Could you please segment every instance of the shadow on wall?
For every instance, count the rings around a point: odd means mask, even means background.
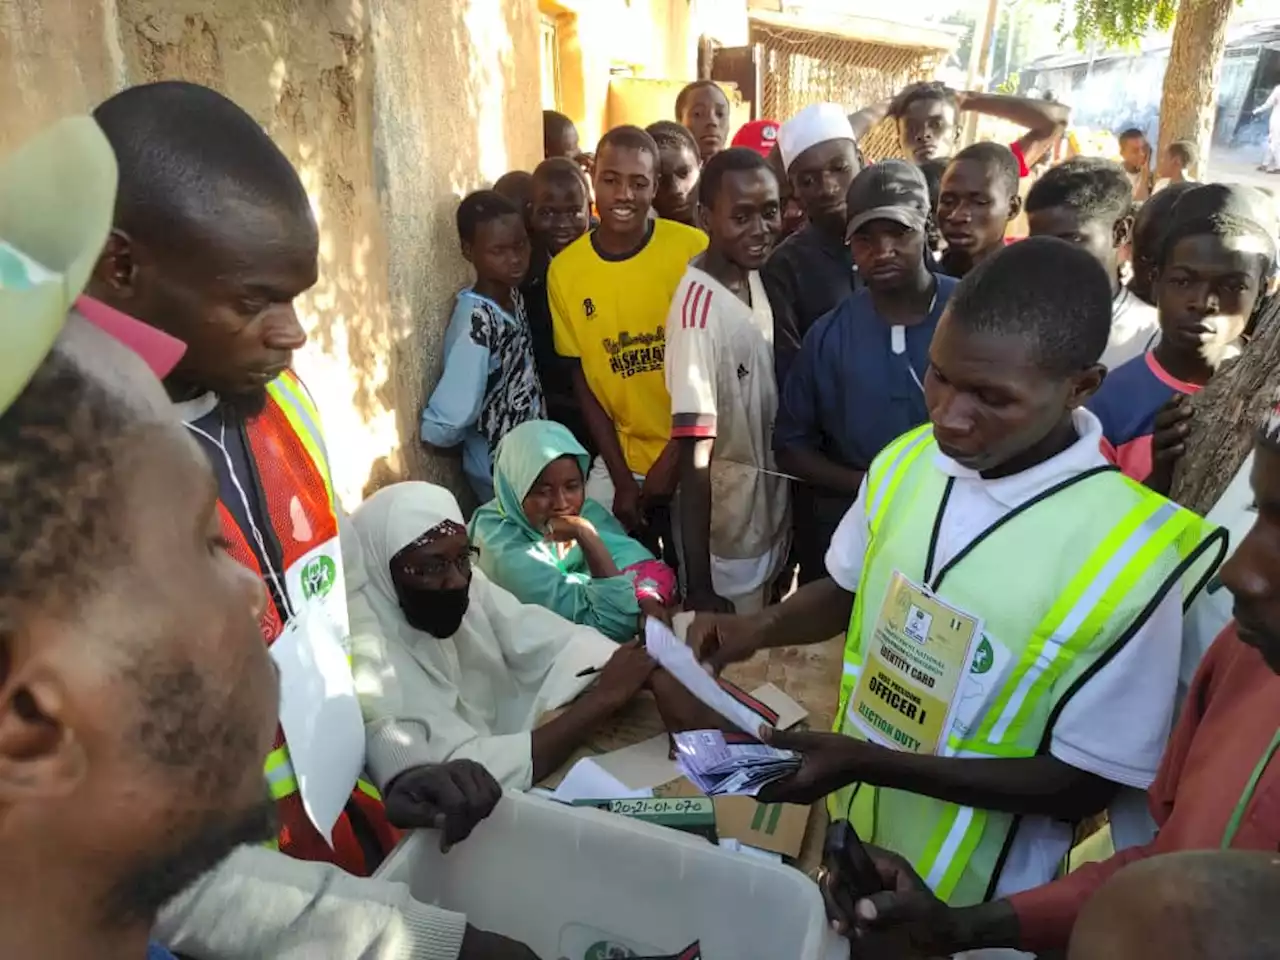
[[[348,508],[385,483],[411,476],[463,488],[457,458],[429,454],[417,440],[418,411],[440,372],[442,342],[454,292],[470,278],[459,252],[453,217],[458,197],[510,168],[536,160],[540,152],[536,10],[532,0],[336,0],[327,4],[297,0],[224,0],[215,6],[187,0],[117,0],[128,82],[178,78],[203,83],[225,92],[259,120],[296,165],[312,201],[321,235],[319,283],[297,303],[310,340],[295,362],[320,407],[331,452],[335,483]]]

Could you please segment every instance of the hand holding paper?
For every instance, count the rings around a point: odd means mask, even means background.
[[[697,661],[692,651],[661,621],[649,617],[645,626],[646,648],[649,655],[698,699],[739,729],[753,737],[758,735],[763,722],[772,725],[777,716],[763,704],[749,706],[742,700],[749,699],[745,693],[736,696],[710,676]]]

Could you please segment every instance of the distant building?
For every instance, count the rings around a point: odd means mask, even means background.
[[[1072,105],[1072,124],[1116,132],[1129,127],[1142,128],[1153,142],[1157,139],[1159,106],[1170,44],[1168,35],[1144,42],[1137,52],[1107,52],[1094,55],[1076,52],[1049,55],[1033,61],[1020,72],[1021,91],[1051,92],[1057,100]],[[1266,137],[1267,117],[1252,118],[1251,113],[1280,81],[1280,20],[1265,20],[1241,25],[1229,31],[1218,96],[1213,142],[1227,147],[1260,142]]]

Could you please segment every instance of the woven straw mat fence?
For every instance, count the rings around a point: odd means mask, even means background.
[[[763,45],[763,116],[783,122],[809,104],[826,101],[841,104],[851,112],[891,96],[911,82],[931,77],[943,53],[933,48],[913,48],[858,41],[825,34],[768,26],[756,22],[751,25],[751,43]],[[888,119],[872,129],[861,144],[863,155],[872,161],[900,155],[894,124]]]

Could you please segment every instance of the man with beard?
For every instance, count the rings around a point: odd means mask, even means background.
[[[207,460],[179,424],[156,380],[126,347],[67,311],[86,281],[110,224],[115,172],[110,148],[91,119],[66,120],[13,155],[0,170],[0,314],[6,346],[0,366],[0,505],[6,524],[0,544],[0,871],[0,957],[169,958],[148,940],[160,906],[239,844],[271,837],[274,810],[261,776],[260,758],[270,746],[277,706],[276,680],[255,622],[267,602],[260,580],[227,555],[217,514],[217,490]]]
[[[368,877],[397,840],[396,827],[443,827],[447,843],[463,839],[501,796],[494,780],[474,763],[408,770],[386,787],[386,811],[375,788],[363,780],[365,734],[350,675],[343,669],[349,637],[346,597],[365,579],[357,540],[339,532],[345,521],[331,487],[328,459],[314,404],[288,364],[305,341],[292,301],[316,281],[318,235],[301,182],[284,156],[249,115],[213,90],[169,81],[125,90],[94,111],[116,155],[121,175],[113,226],[89,284],[91,295],[187,343],[188,351],[164,383],[191,438],[202,447],[217,479],[216,519],[230,555],[257,574],[269,593],[258,625],[277,662],[285,695],[315,688],[351,692],[299,704],[302,728],[318,731],[300,754],[287,729],[279,728],[264,767],[281,825],[273,844],[282,854],[317,863],[305,867],[260,850],[241,850],[170,912],[164,928],[173,946],[196,955],[282,955],[323,939],[350,956],[406,949],[423,958],[483,957],[488,936],[465,926],[465,918],[414,903],[402,888],[344,877],[330,863],[358,877]],[[373,625],[372,613],[352,607],[353,621]],[[318,782],[327,786],[304,797],[298,786]],[[314,663],[336,664],[324,675]],[[222,920],[232,910],[237,924]]]

